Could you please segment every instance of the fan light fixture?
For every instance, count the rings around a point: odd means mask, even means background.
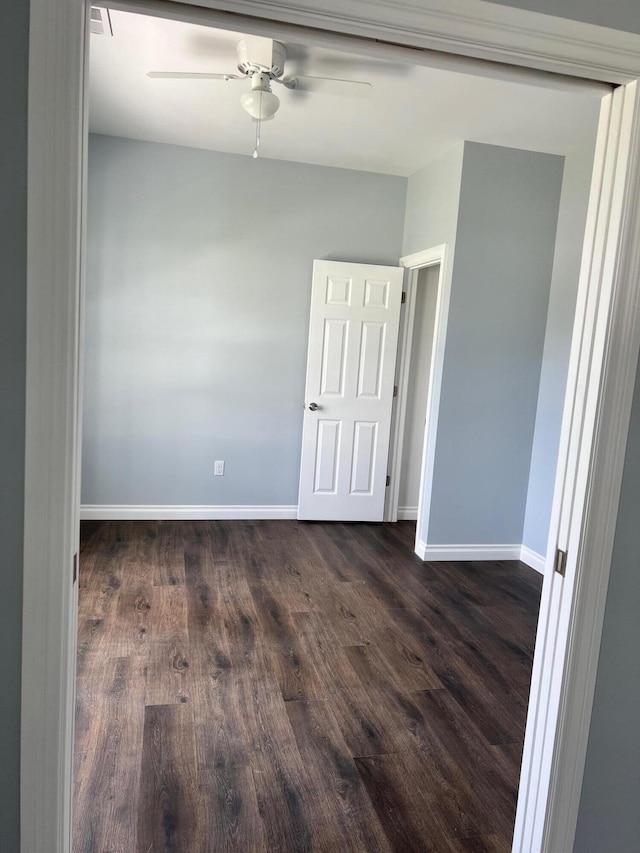
[[[258,73],[252,75],[251,80],[251,91],[241,94],[240,101],[243,108],[255,121],[264,121],[273,118],[280,105],[280,100],[271,90],[269,78],[266,74]]]
[[[367,82],[298,75],[283,76],[287,52],[284,44],[262,36],[245,36],[237,45],[239,73],[163,71],[149,71],[146,75],[152,78],[178,79],[221,80],[225,82],[250,79],[252,89],[240,96],[240,104],[256,124],[255,145],[253,157],[257,159],[260,140],[261,122],[273,119],[280,106],[279,98],[270,90],[273,81],[288,89],[303,92],[315,92],[365,98],[371,91],[371,84]]]

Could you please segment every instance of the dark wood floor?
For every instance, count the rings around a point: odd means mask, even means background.
[[[276,522],[145,522],[84,524],[81,560],[76,732],[74,853],[190,853],[318,851],[495,853],[510,850],[541,578],[520,563],[423,563],[412,554],[413,524],[378,525]]]

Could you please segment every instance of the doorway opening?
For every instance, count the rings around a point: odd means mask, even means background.
[[[447,256],[446,244],[401,258],[401,262],[406,270],[406,308],[401,325],[396,376],[397,398],[390,450],[391,485],[388,500],[386,520],[416,520],[414,550],[420,555],[421,542],[427,538],[423,531],[428,521],[428,509],[430,501],[438,417],[439,394],[442,375],[448,318],[449,288],[444,273]]]
[[[162,510],[173,521],[159,525],[157,515],[162,501],[148,498],[142,488],[149,488],[142,475],[134,476],[150,451],[150,435],[155,442],[169,422],[169,416],[152,418],[144,429],[140,428],[142,421],[136,422],[137,445],[123,441],[121,450],[128,448],[125,453],[119,452],[108,467],[108,477],[100,475],[100,438],[109,440],[116,431],[122,440],[128,425],[117,414],[122,411],[122,396],[116,398],[116,406],[105,398],[93,409],[90,397],[85,398],[85,486],[88,493],[96,487],[96,493],[107,496],[91,501],[91,517],[94,522],[105,518],[106,506],[114,523],[97,531],[92,544],[98,548],[94,553],[102,560],[101,537],[126,557],[117,571],[124,576],[130,560],[136,555],[147,555],[141,561],[143,568],[132,589],[128,585],[130,581],[123,576],[121,584],[113,594],[115,612],[125,607],[128,596],[141,603],[134,615],[139,620],[133,627],[138,629],[140,642],[135,648],[138,655],[149,655],[148,679],[152,679],[165,666],[167,678],[159,684],[148,683],[143,696],[130,696],[136,709],[137,732],[131,735],[141,741],[143,750],[152,748],[149,731],[165,724],[170,733],[180,724],[180,719],[195,714],[199,719],[187,720],[187,731],[191,724],[199,748],[208,757],[198,765],[201,778],[210,781],[201,783],[207,791],[212,783],[207,774],[212,760],[215,766],[215,750],[212,752],[207,740],[208,730],[204,707],[199,703],[199,691],[207,695],[213,715],[238,716],[238,708],[233,704],[243,701],[242,678],[234,682],[234,690],[223,691],[231,704],[224,707],[214,704],[220,696],[209,694],[202,684],[210,685],[206,673],[213,672],[217,684],[221,677],[218,663],[199,657],[197,651],[188,645],[196,628],[192,620],[217,618],[219,614],[196,614],[193,608],[199,590],[207,597],[220,588],[222,581],[216,573],[216,560],[233,566],[240,576],[240,591],[249,588],[250,598],[243,602],[243,609],[254,631],[264,633],[267,639],[263,660],[253,661],[243,677],[257,682],[264,676],[267,694],[261,698],[266,702],[287,703],[295,701],[328,702],[326,717],[337,725],[330,733],[343,752],[342,739],[346,742],[345,760],[354,762],[362,780],[370,767],[356,764],[370,748],[349,733],[366,702],[362,694],[362,686],[378,692],[380,708],[388,708],[385,691],[395,688],[402,696],[410,694],[413,689],[430,689],[431,686],[444,683],[446,669],[432,676],[424,645],[416,641],[417,636],[428,631],[428,623],[418,609],[428,607],[429,596],[421,597],[424,578],[421,579],[415,563],[411,566],[398,558],[397,588],[392,585],[385,600],[381,590],[391,581],[388,570],[374,557],[377,548],[392,559],[395,552],[386,536],[407,535],[401,527],[395,535],[385,531],[379,541],[367,530],[354,527],[349,532],[339,528],[331,531],[319,527],[320,542],[310,541],[299,566],[295,543],[288,542],[286,549],[279,544],[274,546],[278,565],[292,565],[300,587],[292,600],[289,579],[277,576],[271,563],[266,563],[272,576],[268,580],[252,575],[252,558],[258,555],[267,562],[269,549],[261,540],[285,538],[259,522],[239,524],[241,539],[249,539],[252,553],[244,553],[239,564],[237,554],[228,555],[219,545],[224,538],[234,541],[234,534],[222,524],[207,524],[206,529],[192,529],[193,543],[185,539],[179,521],[193,521],[194,505],[200,503],[192,498],[186,510],[178,500],[168,501]],[[164,368],[144,375],[144,386],[137,395],[126,388],[128,400],[143,410],[141,416],[148,415],[155,403],[149,396],[152,383],[171,378],[174,394],[179,393],[178,376],[190,376],[191,384],[188,392],[195,397],[198,391],[198,383],[205,381],[207,371],[190,369],[185,362],[183,370],[174,370],[186,351],[179,349],[180,336],[190,329],[196,345],[203,340],[211,342],[200,323],[207,322],[207,311],[211,311],[211,300],[215,297],[219,333],[225,332],[227,343],[238,346],[236,357],[228,369],[240,368],[244,354],[263,341],[245,330],[261,327],[264,333],[275,327],[278,318],[273,314],[273,323],[259,325],[250,310],[259,305],[263,315],[279,303],[272,287],[265,287],[263,275],[260,288],[245,292],[238,298],[240,289],[256,278],[255,276],[238,275],[238,267],[252,252],[245,252],[242,258],[235,258],[233,300],[226,299],[237,313],[224,319],[222,309],[228,292],[221,288],[213,291],[208,283],[196,282],[197,268],[193,269],[188,291],[179,279],[169,280],[167,287],[164,278],[173,268],[181,271],[177,260],[183,256],[172,254],[170,258],[167,253],[177,232],[183,228],[193,254],[190,257],[202,257],[193,247],[193,237],[208,221],[209,209],[204,206],[215,198],[218,216],[223,213],[222,219],[216,219],[216,232],[225,229],[233,231],[233,193],[222,204],[223,192],[202,192],[215,170],[214,160],[223,160],[222,156],[200,151],[193,153],[183,149],[179,153],[164,147],[163,142],[116,140],[110,134],[92,138],[93,167],[90,159],[89,180],[96,179],[89,202],[99,214],[90,221],[103,223],[109,231],[97,235],[91,232],[92,298],[89,308],[93,312],[87,343],[93,353],[87,364],[93,372],[87,383],[92,395],[99,391],[101,375],[95,370],[104,364],[103,387],[108,390],[125,379],[128,382],[136,375],[136,365],[141,363],[134,351],[148,331],[162,330],[162,352],[150,359],[147,351],[145,365],[161,364]],[[402,258],[402,265],[407,269],[409,278],[406,303],[407,328],[405,338],[406,363],[401,363],[402,376],[399,400],[405,406],[404,426],[396,453],[400,456],[398,489],[404,485],[405,508],[415,501],[417,540],[426,538],[420,535],[425,509],[423,496],[429,492],[425,485],[433,468],[434,444],[424,423],[430,427],[432,437],[438,423],[437,390],[444,359],[445,330],[448,322],[448,295],[444,283],[447,268],[446,247],[442,244],[428,252],[420,252]],[[362,170],[352,180],[354,187],[365,187],[370,194],[368,209],[365,200],[352,191],[352,203],[359,211],[359,219],[354,221],[364,233],[360,244],[366,252],[380,251],[395,233],[395,260],[402,254],[401,223],[404,226],[406,209],[397,205],[393,210],[392,201],[402,181],[371,177]],[[254,229],[248,235],[243,232],[245,245],[256,233],[263,241],[261,249],[264,252],[262,266],[265,273],[273,267],[274,257],[268,254],[283,231],[283,219],[292,213],[297,222],[290,221],[287,233],[287,252],[290,258],[296,253],[304,238],[321,234],[320,228],[300,227],[304,203],[284,203],[287,182],[280,180],[278,194],[281,203],[280,219],[271,233],[272,220],[267,218],[259,231]],[[162,247],[163,268],[153,277],[155,323],[153,328],[129,329],[131,321],[142,316],[148,292],[136,289],[148,274],[144,266],[153,256],[154,239]],[[154,186],[149,175],[143,192],[136,192],[130,203],[122,204],[119,212],[110,207],[123,176],[128,176],[123,192],[132,192],[133,180],[145,174],[154,157],[164,166],[160,171],[170,180],[176,176],[170,192]],[[347,199],[336,202],[338,192],[347,186],[349,174],[341,174],[338,186],[328,171],[313,184],[313,197],[317,204],[333,211],[334,226],[340,211],[349,211]],[[87,630],[98,617],[90,597],[83,598],[82,659],[92,662],[92,646],[97,642],[103,629],[109,636],[115,628],[106,620],[92,632]],[[186,482],[191,468],[197,469],[201,489],[209,488],[203,467],[196,457],[194,440],[191,441],[192,454],[180,456],[181,469],[175,468],[181,482]],[[469,661],[462,661],[453,653],[451,666],[457,667],[461,683],[469,679],[466,687],[475,705],[481,703],[480,688],[470,671]],[[324,683],[322,673],[328,662],[317,658],[317,646],[311,644],[320,640],[333,656],[331,668],[342,671],[343,681]],[[264,391],[274,375],[281,379],[288,365],[297,362],[291,353],[277,370],[265,368],[272,351],[261,350],[262,385]],[[509,583],[510,575],[494,565],[497,591],[486,593],[479,607],[497,607],[505,588],[500,585]],[[258,774],[267,770],[250,765],[247,775],[248,795],[259,803],[264,801],[264,790]],[[404,648],[418,674],[408,668],[400,681],[389,674],[397,663],[391,658],[394,648]],[[227,636],[209,637],[220,645],[223,658],[231,663],[231,674],[237,671],[238,650]],[[443,598],[431,606],[437,610],[462,606],[456,584],[445,584]],[[251,730],[242,742],[239,754],[232,755],[225,748],[225,760],[235,773],[239,765],[247,769],[247,744],[251,743]],[[232,513],[237,513],[241,499],[227,508],[223,503],[201,506],[199,512],[228,512],[225,518],[210,517],[211,521],[228,521],[236,529]],[[529,623],[523,627],[522,654],[530,664],[531,629],[537,612],[535,604],[528,614]],[[493,720],[482,735],[490,746],[493,740],[503,737],[518,739],[514,729],[502,735],[499,721]],[[289,317],[299,312],[302,291],[299,281],[296,279],[286,302]],[[179,218],[179,226],[168,219],[173,212],[168,209],[159,217],[163,193],[172,199],[174,209],[185,203],[185,210]],[[255,190],[266,171],[264,155],[256,164],[251,159],[245,164],[254,169],[248,190]],[[159,624],[148,617],[156,612],[170,612],[170,624],[177,627],[173,637],[165,637],[161,618]],[[226,462],[224,484],[240,480],[228,450],[220,455]],[[287,115],[282,111],[264,131],[262,155],[266,150],[267,130],[273,140]],[[118,323],[113,286],[120,287],[129,307]],[[150,760],[143,761],[147,769],[137,783],[144,787],[158,783]],[[466,593],[478,597],[473,581],[463,573],[456,582]],[[521,589],[530,606],[535,599],[539,578],[533,580],[529,589],[525,581]],[[127,677],[135,682],[135,673],[130,672],[132,655],[121,655],[127,658],[129,670],[114,669],[113,680]],[[385,731],[385,722],[375,710],[368,712],[372,730]],[[329,571],[342,571],[342,583],[348,585],[331,592]],[[475,792],[463,791],[468,800],[465,808],[478,815],[483,810],[474,799]],[[95,778],[88,764],[77,774],[81,792],[87,781]],[[370,301],[385,302],[385,291],[378,284],[368,291]],[[122,273],[115,283],[109,280],[112,250]],[[331,619],[334,612],[350,615],[349,620],[355,623],[346,632],[339,621]],[[240,381],[234,383],[233,403],[242,400],[248,389]],[[84,670],[79,691],[80,702],[85,700],[91,677]],[[524,707],[519,698],[512,710],[521,733]],[[260,412],[267,412],[279,395],[265,392]],[[229,157],[223,165],[218,165],[220,187],[230,173]],[[518,690],[521,691],[527,678],[526,667],[516,667]],[[465,614],[466,619],[487,625],[481,609]],[[314,555],[321,549],[331,554],[326,564],[315,566]],[[288,340],[293,324],[280,324],[279,343]],[[195,367],[223,362],[210,351]],[[294,732],[296,723],[287,722],[281,713],[273,714],[274,725],[290,726]],[[416,611],[413,628],[406,622],[407,613],[394,614],[393,618],[385,611]],[[262,468],[255,459],[250,467],[249,476],[255,484]],[[119,487],[118,476],[130,490],[123,499],[112,497]],[[359,652],[348,651],[353,646],[367,646],[369,659],[360,662]],[[206,414],[212,403],[207,394],[195,401]],[[151,840],[146,825],[139,831],[143,844],[156,843],[152,832]],[[375,585],[376,593],[368,599],[356,585]],[[319,578],[325,577],[320,591],[313,587],[317,582],[308,570],[310,561]],[[462,180],[462,150],[457,151],[455,170]],[[485,833],[485,824],[471,823],[468,832]],[[184,411],[176,420],[191,426],[197,424],[192,416],[184,417]],[[262,438],[270,440],[278,435],[278,430],[262,430]],[[346,286],[332,294],[335,301],[345,300]],[[308,181],[306,168],[298,162],[295,173]],[[124,218],[142,212],[139,221],[128,223],[123,229]],[[239,587],[230,586],[226,594],[235,603]],[[113,358],[107,358],[100,346],[114,345]],[[242,452],[246,458],[253,450],[252,443],[245,440]],[[300,662],[300,677],[288,665],[290,659]],[[176,163],[187,163],[188,174],[179,176]],[[502,814],[500,835],[508,835],[507,820]],[[278,835],[269,835],[270,829],[265,830],[272,846],[279,846]],[[505,790],[510,786],[513,794],[513,766],[510,769],[511,776],[504,781]],[[351,215],[343,225],[343,235],[349,227],[353,230],[354,218]],[[133,233],[140,237],[137,246],[125,243]],[[310,744],[303,738],[298,745],[298,750],[311,750]],[[177,460],[165,453],[165,471]],[[506,638],[497,634],[492,639],[498,649]],[[163,360],[167,352],[174,352],[174,366]],[[286,772],[295,775],[300,771],[295,760]],[[163,470],[154,466],[153,479],[161,480]],[[130,357],[126,364],[117,360],[126,349]],[[166,403],[173,399],[169,392],[157,397]],[[87,801],[78,810],[80,828]],[[99,315],[100,303],[114,313]],[[270,614],[276,612],[281,628],[277,629]],[[362,785],[367,786],[365,780],[354,785],[354,790],[362,792]],[[236,192],[241,179],[237,173],[232,188]],[[225,400],[223,386],[218,389],[218,401]],[[407,793],[401,783],[398,788],[401,800]],[[418,212],[412,218],[418,231],[420,219]],[[361,574],[349,570],[349,566],[362,566]],[[117,461],[127,458],[132,460],[125,468]],[[239,427],[247,421],[238,421],[235,435],[242,435]],[[197,315],[188,315],[187,311],[198,305]],[[186,407],[192,402],[186,393],[182,398]],[[453,633],[446,642],[448,647],[454,647]],[[517,568],[514,568],[513,585],[518,585]],[[83,596],[87,593],[92,577],[88,576]],[[292,101],[292,115],[295,107],[301,109],[303,104]],[[264,512],[267,500],[255,504]],[[321,690],[339,698],[327,700]],[[268,165],[286,172],[284,164]],[[156,319],[166,302],[166,315]],[[177,325],[179,338],[169,337]],[[119,19],[114,13],[113,23],[117,31]],[[363,619],[370,621],[367,627],[359,628]],[[343,251],[356,252],[351,243]],[[503,614],[504,621],[509,622],[513,615]],[[204,682],[193,677],[205,673]],[[110,417],[118,422],[107,428]],[[419,404],[414,391],[421,389]],[[244,316],[238,316],[238,306],[242,306]],[[255,397],[250,399],[255,417]],[[98,671],[108,672],[110,667],[98,667]],[[240,618],[238,610],[233,611],[233,619]],[[174,705],[184,705],[185,709],[176,711]],[[213,543],[200,545],[213,536]],[[101,582],[98,571],[92,579]],[[143,809],[146,807],[146,794],[142,797]],[[240,331],[242,342],[233,336]],[[323,624],[329,638],[322,636]],[[81,719],[87,718],[86,704]],[[213,552],[213,564],[206,563]],[[400,446],[404,438],[404,458]],[[105,322],[105,316],[111,316],[112,322]],[[119,367],[122,375],[113,377]],[[258,668],[264,664],[267,675]],[[406,620],[401,627],[396,620]],[[309,254],[309,260],[320,253]],[[163,489],[173,484],[164,482]],[[130,495],[143,495],[135,500]],[[298,676],[303,684],[295,684]],[[168,755],[172,755],[172,747],[168,747]],[[425,360],[427,351],[433,355]],[[122,385],[115,389],[121,394]],[[145,191],[152,195],[148,201]],[[333,196],[327,197],[332,187]],[[106,488],[115,488],[110,494]],[[119,648],[117,639],[113,648]],[[257,361],[250,362],[253,369]],[[355,705],[352,697],[355,688]],[[170,300],[179,299],[175,305]],[[503,689],[496,683],[496,690]],[[462,632],[469,630],[460,626]]]
[[[152,412],[157,401],[169,404],[175,416],[173,401],[178,393],[185,409],[176,420],[187,424],[190,430],[195,427],[199,438],[206,434],[210,443],[211,437],[222,444],[222,436],[213,432],[209,435],[205,425],[211,423],[205,419],[212,412],[211,388],[199,393],[201,383],[205,383],[209,364],[222,363],[210,347],[203,358],[192,360],[190,370],[187,362],[180,359],[191,358],[193,349],[203,341],[208,346],[218,335],[206,335],[207,329],[214,328],[221,337],[224,326],[227,344],[237,347],[237,356],[226,371],[248,366],[243,364],[243,355],[256,349],[253,360],[248,360],[251,374],[254,375],[258,350],[261,352],[261,387],[267,392],[275,377],[281,379],[286,368],[284,361],[290,364],[297,363],[294,355],[283,347],[279,354],[288,356],[275,369],[268,360],[276,348],[265,350],[263,338],[246,334],[247,329],[258,328],[257,315],[251,313],[256,307],[260,309],[263,315],[270,309],[281,304],[281,293],[272,286],[263,286],[271,270],[280,269],[273,247],[282,254],[282,246],[276,242],[285,217],[292,217],[287,229],[287,256],[294,257],[307,233],[316,240],[321,231],[319,227],[294,229],[300,224],[304,203],[295,201],[285,194],[287,185],[285,178],[279,180],[280,219],[274,230],[272,218],[265,217],[258,234],[263,243],[259,244],[262,255],[259,256],[263,277],[260,286],[252,291],[246,289],[238,299],[241,287],[247,288],[252,281],[258,280],[255,275],[238,274],[238,266],[245,258],[235,258],[233,291],[237,298],[230,304],[234,313],[222,315],[226,304],[229,304],[228,293],[223,287],[211,288],[208,281],[199,281],[197,265],[191,271],[188,291],[182,281],[181,248],[173,242],[183,228],[192,256],[199,259],[203,257],[193,242],[200,232],[201,223],[214,223],[216,232],[224,227],[233,233],[235,228],[233,199],[239,185],[244,186],[238,169],[230,188],[223,182],[232,171],[229,156],[199,151],[195,154],[183,148],[177,153],[161,140],[116,140],[111,135],[100,135],[91,141],[95,159],[89,163],[89,178],[96,181],[89,202],[98,213],[89,222],[102,222],[104,231],[89,234],[89,259],[91,265],[90,322],[86,346],[91,348],[91,357],[86,359],[87,366],[92,372],[91,376],[87,373],[87,387],[93,396],[103,389],[105,393],[97,406],[93,405],[93,397],[85,396],[85,459],[84,459],[83,479],[86,492],[102,495],[100,500],[90,501],[93,521],[100,520],[100,514],[104,517],[106,506],[113,522],[135,523],[136,520],[155,523],[161,500],[147,497],[149,494],[166,494],[177,483],[192,489],[191,494],[210,494],[209,479],[201,462],[204,452],[196,437],[189,434],[190,441],[182,441],[181,455],[163,454],[164,469],[153,465],[152,477],[146,478],[141,467],[153,451],[153,443],[165,439],[167,426],[171,423],[169,412],[163,416],[159,409],[153,418],[141,419]],[[405,477],[404,488],[412,488],[416,507],[416,540],[419,542],[426,539],[421,529],[426,524],[425,500],[429,500],[428,480],[433,471],[434,435],[438,422],[438,384],[443,372],[445,334],[448,323],[448,297],[444,283],[447,260],[442,243],[438,248],[404,257],[401,264],[410,271],[405,312],[407,325],[404,346],[408,360],[400,366],[403,371],[399,399],[405,407],[404,428],[400,438],[406,438],[404,449],[409,453],[409,461],[398,446],[400,478],[397,484],[398,489],[404,484],[402,474],[403,463],[417,485],[411,486]],[[402,181],[373,177],[361,169],[352,183],[361,189],[365,186],[370,198],[378,202],[366,208],[364,197],[357,195],[357,189],[351,189],[351,204],[360,211],[358,221],[347,215],[349,221],[342,224],[343,234],[350,233],[352,242],[343,251],[355,251],[356,244],[365,247],[362,251],[381,251],[384,239],[391,241],[394,236],[395,258],[402,254],[406,209],[397,203]],[[294,173],[305,186],[312,186],[312,193],[307,189],[307,195],[313,195],[318,207],[334,210],[331,225],[337,225],[339,211],[349,212],[348,199],[337,197],[347,186],[348,174],[341,174],[339,186],[327,171],[322,174],[323,180],[309,184],[308,169],[301,163],[296,164]],[[147,672],[152,675],[160,666],[158,661],[164,653],[172,668],[170,684],[176,679],[181,683],[190,680],[191,666],[182,666],[180,661],[196,660],[198,656],[181,651],[182,642],[161,640],[147,651],[153,663]],[[278,668],[283,663],[278,659],[266,666],[272,677],[266,681],[272,685],[277,682],[281,701],[319,700],[319,688],[316,683],[305,684],[301,693],[291,692],[289,679],[291,677],[286,665],[279,673]],[[152,184],[146,177],[141,191],[135,192],[135,199],[121,205],[120,212],[108,205],[115,199],[119,182],[124,184],[124,200],[136,177],[145,174],[154,157],[162,167],[159,170],[170,184],[170,190]],[[165,578],[178,579],[174,585],[180,587],[180,566],[171,565],[161,571],[150,584],[155,588],[148,597],[145,592],[140,599],[154,610],[171,609],[174,597],[172,593],[166,594],[171,605],[164,601]],[[248,572],[242,585],[250,587],[253,605],[246,605],[258,628],[268,634],[275,628],[260,609],[264,598],[273,593],[272,587],[258,582]],[[293,605],[287,604],[282,618],[283,624],[290,618],[296,627],[277,638],[278,648],[294,650],[295,660],[306,661],[310,669],[309,659],[305,658],[301,628],[295,625],[297,613],[305,610],[293,610],[303,606],[296,600]],[[241,381],[241,373],[233,384],[233,395],[226,395],[222,381],[216,386],[217,404],[214,411],[223,426],[232,423],[232,416],[223,408],[226,400],[235,404],[246,396],[248,386]],[[151,713],[146,708],[176,704],[168,701],[168,696],[177,697],[180,704],[189,705],[189,693],[186,690],[158,690],[150,683],[143,699],[145,716]],[[262,157],[255,163],[248,158],[243,167],[253,169],[246,191],[256,192],[270,172],[266,171],[267,130],[262,139]],[[378,672],[371,680],[389,687],[383,668],[393,663],[384,653],[384,636],[365,632],[357,635],[373,647],[381,650],[382,661],[378,662]],[[292,100],[289,115],[283,109],[267,128],[274,145],[286,122],[306,105],[301,100]],[[223,481],[213,481],[217,489],[226,484],[238,485],[241,482],[238,466],[231,455],[234,451],[227,449],[220,455],[225,462]],[[369,301],[374,307],[387,301],[387,292],[380,284],[369,282],[360,295],[360,303]],[[154,321],[145,328],[131,328],[132,319],[135,322],[141,316],[148,299],[148,285],[153,280],[154,290]],[[278,328],[280,341],[287,342],[294,335],[299,338],[293,322],[278,324],[279,316],[270,315],[272,322],[262,326],[263,334]],[[200,501],[192,499],[186,509],[180,506],[179,500],[167,501],[164,512],[171,513],[173,521],[192,520],[188,515]],[[300,313],[301,296],[304,294],[298,280],[290,279],[295,286],[284,300],[289,318]],[[251,465],[247,465],[246,478],[256,484],[269,480],[266,464],[251,456]],[[418,668],[428,667],[428,661],[423,660],[423,649],[414,646],[408,634],[403,634],[399,641],[417,663]],[[234,449],[248,459],[255,449],[255,442],[246,439],[241,427],[247,421],[238,419],[233,436],[244,438],[239,448]],[[319,611],[330,624],[331,605],[326,605],[321,596],[319,605],[308,587],[300,592],[308,595],[310,612]],[[368,380],[362,396],[375,396],[378,391],[375,370],[369,365],[378,363],[373,352],[372,359],[366,363]],[[117,454],[112,454],[106,467],[102,456],[100,439],[109,443],[113,435],[118,435],[121,445]],[[238,512],[239,499],[230,508],[224,502],[208,505],[208,512],[227,512],[228,521],[235,521],[233,514]],[[184,588],[188,591],[187,562],[197,567],[204,558],[202,554],[184,553]],[[363,600],[340,601],[339,612],[348,612],[356,615],[364,608]],[[402,603],[406,606],[421,600],[414,589],[415,598],[403,598],[402,583],[389,600],[388,603]],[[351,543],[345,534],[338,531],[334,535],[343,540],[342,547],[345,552],[351,552],[354,563],[358,555],[359,543]],[[424,349],[432,353],[425,379],[424,376],[416,384],[416,366],[423,360]],[[136,407],[136,419],[132,418],[130,423],[117,416],[123,410],[123,396]],[[464,170],[464,148],[456,149],[454,171],[462,183]],[[144,347],[154,343],[153,337],[162,345],[155,358],[149,358],[149,350],[141,355],[135,348],[141,341]],[[114,293],[122,292],[128,309],[123,312],[124,318],[117,322]],[[331,292],[332,301],[347,301],[348,286],[344,281],[340,289],[337,282]],[[471,152],[490,150],[492,156],[507,156],[495,146],[471,142]],[[156,254],[156,245],[160,247],[158,254],[162,261],[162,272],[154,269],[154,276],[144,267]],[[109,118],[108,112],[100,114],[100,85],[104,85],[100,74],[97,77],[97,96],[93,111],[105,121]],[[401,693],[410,692],[409,684],[432,685],[424,674],[415,681],[407,680],[400,685]],[[371,612],[378,615],[372,620],[375,625],[384,625],[386,620],[380,617],[381,600],[369,603]],[[265,393],[259,411],[267,413],[279,393]],[[128,542],[129,532],[118,533],[117,523],[104,535],[115,536],[117,542]],[[111,279],[112,264],[109,259],[114,250],[121,273],[116,282]],[[112,21],[116,34],[119,26],[126,31],[125,13],[113,14]],[[135,546],[143,551],[148,545],[153,550],[155,528],[150,528],[151,545],[132,536]],[[554,181],[549,181],[555,194],[558,194],[558,160],[552,157]],[[359,674],[351,661],[343,667],[363,684],[369,676]],[[272,440],[283,432],[274,429],[263,429],[260,433],[263,440]],[[163,551],[174,556],[173,527],[169,525],[168,546],[163,546]],[[173,210],[166,209],[159,218],[163,193],[173,200]],[[191,383],[186,394],[180,392],[179,376],[189,376]],[[217,299],[214,316],[220,325],[207,327],[207,310],[213,319],[212,299]],[[143,375],[143,387],[139,387],[139,393],[132,393],[129,382]],[[158,86],[186,86],[182,79],[160,83],[154,78],[152,84]],[[545,264],[550,269],[555,233],[551,234]],[[382,341],[382,326],[372,319],[370,342],[375,332]],[[381,569],[382,578],[376,573],[376,567],[367,570],[372,581],[376,580],[380,587],[385,571]],[[284,452],[281,447],[273,454],[262,452],[262,458],[271,462]],[[537,342],[541,346],[545,313],[541,311]],[[196,411],[203,415],[200,423],[187,408],[195,399]],[[186,330],[191,330],[188,349],[179,348]],[[415,421],[422,419],[422,450],[415,448],[421,444]],[[185,209],[174,223],[170,218],[173,211],[185,205]],[[189,620],[189,602],[176,606]],[[280,161],[269,169],[285,172],[289,167]],[[377,69],[378,87],[382,87],[386,70]],[[418,406],[414,392],[420,384],[424,393]],[[203,201],[194,188],[209,186]],[[210,207],[214,199],[218,218],[210,219]],[[416,211],[411,218],[417,231],[421,222]],[[100,43],[100,56],[107,54],[109,43]],[[358,372],[358,347],[353,354],[354,369]],[[207,586],[217,586],[208,575],[201,581]],[[139,220],[128,222],[124,229],[124,217],[135,217],[140,214]],[[255,536],[261,525],[250,526],[250,536]],[[267,499],[256,503],[259,512],[268,504]],[[276,590],[282,579],[273,578],[270,583]],[[183,628],[178,640],[183,641],[190,633]],[[135,244],[127,243],[128,235],[138,235]],[[126,432],[131,425],[135,434],[130,442]],[[166,353],[172,353],[174,370],[166,359]],[[409,82],[405,79],[401,88],[405,97]],[[366,232],[359,236],[352,226],[360,224],[360,230]],[[112,358],[106,357],[107,350],[99,347],[112,347]],[[326,689],[332,691],[341,687],[332,682]],[[230,645],[227,656],[232,661],[235,653]],[[217,187],[210,186],[212,175],[216,174]],[[160,530],[156,536],[164,542],[167,536]],[[276,608],[285,606],[281,599],[275,598]],[[169,387],[159,384],[168,379],[175,384]],[[370,420],[365,418],[369,436],[372,433]],[[251,398],[252,412],[255,414],[256,397]],[[173,474],[161,480],[173,464]],[[475,180],[480,181],[480,168],[476,167]],[[339,366],[333,373],[339,379],[342,374]],[[338,641],[340,661],[344,643]],[[183,545],[177,545],[178,564]],[[350,723],[343,721],[342,737]],[[434,326],[429,344],[428,326]],[[152,492],[156,480],[162,488]],[[229,111],[236,107],[235,99],[228,106]],[[346,583],[357,583],[363,578],[347,580]],[[437,275],[435,292],[431,276]],[[152,373],[154,363],[163,368]],[[86,619],[96,618],[94,613],[86,613]],[[283,143],[290,142],[291,128]],[[369,66],[369,74],[375,78],[376,72]],[[214,173],[214,160],[218,162],[218,173]],[[128,360],[125,364],[121,354],[127,352]],[[140,368],[142,364],[148,366],[144,375]],[[480,202],[486,207],[488,201],[483,196]],[[335,57],[326,57],[327,62],[336,62]],[[247,244],[252,234],[243,234]],[[430,298],[421,298],[428,288]],[[109,398],[110,391],[115,387],[115,396]],[[149,393],[158,382],[155,395]],[[179,173],[177,162],[186,170]],[[211,266],[220,275],[220,266]],[[355,754],[349,756],[353,760],[362,757]],[[523,153],[522,158],[528,160],[531,155]],[[255,779],[253,783],[258,792],[260,788]],[[393,633],[393,625],[390,622],[387,627]],[[513,287],[504,296],[505,299],[511,294]],[[200,34],[202,40],[211,34]],[[548,276],[544,284],[548,287],[550,280]],[[274,194],[263,191],[267,198]],[[247,250],[246,257],[255,255]],[[482,186],[476,194],[482,196]],[[246,675],[253,678],[254,670]],[[435,166],[432,172],[441,173]],[[368,565],[372,557],[365,557]],[[351,111],[356,112],[356,106],[351,106]],[[137,411],[143,410],[138,420]],[[333,242],[337,236],[331,232]],[[174,329],[178,327],[178,334],[174,335]],[[198,321],[204,322],[203,326],[197,325]],[[259,544],[254,545],[259,554]],[[359,531],[364,538],[366,531]],[[496,645],[502,641],[496,637]],[[176,370],[178,364],[184,369]],[[196,670],[202,665],[194,664]],[[104,131],[105,126],[96,126]],[[95,634],[90,642],[95,643]],[[192,585],[197,588],[200,581]],[[220,40],[225,34],[218,34]]]
[[[398,503],[398,519],[417,520],[420,501],[426,424],[432,372],[431,367],[434,348],[435,319],[440,272],[439,265],[419,269],[415,285],[407,291],[409,302],[408,323],[412,329],[412,336],[407,387],[407,403],[400,476]]]

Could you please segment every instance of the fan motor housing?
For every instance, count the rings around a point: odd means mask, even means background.
[[[252,36],[247,36],[238,43],[238,68],[242,73],[251,75],[257,73],[267,74],[271,79],[282,77],[286,55],[286,50],[283,44],[264,37]]]

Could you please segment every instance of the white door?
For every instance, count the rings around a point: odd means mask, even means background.
[[[315,260],[313,274],[298,513],[301,520],[383,521],[395,366],[403,277],[403,268]]]

